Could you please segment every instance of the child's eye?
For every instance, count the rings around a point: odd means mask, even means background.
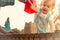
[[[45,4],[44,6],[46,6]]]
[[[51,6],[46,6],[49,8]]]

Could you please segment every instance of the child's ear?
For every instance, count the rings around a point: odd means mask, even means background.
[[[55,0],[52,0],[52,10],[55,6]]]
[[[52,4],[50,11],[52,11],[54,9],[55,5],[56,4]]]
[[[53,2],[52,6],[52,10],[55,6],[55,5]]]
[[[52,11],[54,9],[55,5],[54,3],[51,3],[51,6],[50,11]]]

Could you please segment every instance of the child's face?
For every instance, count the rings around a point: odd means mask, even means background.
[[[9,22],[9,17],[7,19]]]
[[[42,12],[43,14],[47,14],[52,8],[53,5],[52,4],[50,1],[47,1],[43,3],[42,8]]]

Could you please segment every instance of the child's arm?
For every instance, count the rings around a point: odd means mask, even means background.
[[[50,32],[54,32],[55,30],[55,25],[53,20],[49,20],[48,23],[49,21],[50,28]]]
[[[38,10],[37,8],[37,13],[35,13],[34,18],[34,19],[39,15],[37,14],[41,13],[40,7]]]
[[[29,0],[28,1],[32,6],[33,3]]]
[[[60,20],[60,15],[56,17],[54,21],[54,24],[59,18]]]

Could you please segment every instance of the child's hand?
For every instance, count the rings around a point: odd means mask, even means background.
[[[54,24],[59,18],[60,20],[60,15],[56,17],[54,21]]]
[[[37,6],[33,4],[32,3],[31,7],[35,12],[36,10],[36,14],[38,10],[37,11]]]
[[[60,19],[60,15],[56,18]]]

